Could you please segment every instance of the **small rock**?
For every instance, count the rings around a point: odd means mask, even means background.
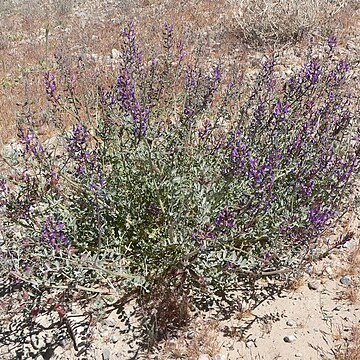
[[[284,341],[288,343],[293,343],[296,339],[297,338],[293,335],[289,335],[284,337]]]
[[[297,323],[293,320],[288,320],[286,323],[286,325],[290,327],[294,327],[296,324]]]
[[[250,348],[254,347],[254,342],[253,341],[250,341],[246,342],[246,347],[250,349]]]
[[[60,346],[64,348],[67,344],[67,339],[65,337],[60,339],[59,338],[58,342]]]
[[[329,275],[331,275],[329,276],[333,275],[334,271],[333,271],[332,267],[328,266],[325,268],[325,272]]]
[[[214,360],[226,360],[226,356],[222,354],[218,354],[216,355],[211,359]]]
[[[338,305],[332,310],[336,311],[340,311],[341,309],[341,305]]]
[[[198,358],[198,360],[211,360],[211,357],[207,354],[201,354]]]
[[[350,277],[346,276],[344,276],[340,279],[340,283],[343,285],[348,286],[350,285],[352,281]]]
[[[111,55],[112,59],[116,59],[115,60],[119,59],[121,54],[120,51],[114,48],[111,51]]]
[[[120,338],[118,337],[120,336],[114,335],[111,337],[111,342],[115,344],[116,343],[118,342]]]
[[[108,338],[109,336],[109,332],[107,331],[101,331],[100,334],[101,337],[104,338]]]
[[[115,327],[115,321],[112,319],[106,319],[104,322],[105,325],[109,327]]]
[[[188,340],[189,338],[190,340],[194,338],[195,334],[193,331],[188,331],[186,336]]]
[[[110,351],[109,349],[105,349],[104,351],[103,349],[102,356],[102,360],[109,360],[110,358]]]
[[[302,353],[295,353],[294,356],[298,358],[299,358],[303,357]]]
[[[318,290],[320,285],[320,282],[318,281],[312,281],[308,283],[308,288],[311,290]]]

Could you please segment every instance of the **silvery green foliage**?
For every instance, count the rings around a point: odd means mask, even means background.
[[[7,228],[6,250],[2,250],[2,272],[9,274],[12,280],[40,288],[54,284],[89,287],[105,280],[124,294],[140,288],[150,293],[159,282],[167,280],[174,286],[188,286],[193,293],[211,293],[236,287],[240,276],[285,268],[296,268],[304,254],[314,247],[323,230],[341,215],[351,183],[359,169],[358,100],[346,90],[351,66],[346,60],[337,61],[331,56],[337,43],[335,38],[329,39],[328,61],[312,59],[285,81],[275,78],[273,61],[266,61],[255,83],[248,88],[235,78],[227,81],[220,66],[209,69],[187,64],[182,47],[174,41],[173,25],[164,24],[164,55],[146,62],[136,40],[135,31],[132,25],[124,29],[121,67],[112,87],[99,89],[99,102],[94,105],[97,120],[84,121],[79,114],[77,123],[52,145],[44,145],[32,128],[24,126],[19,127],[19,141],[22,146],[16,165],[21,171],[1,180],[1,204]],[[63,109],[81,107],[75,91],[60,92],[55,74],[47,73],[45,77],[46,95],[60,117]]]

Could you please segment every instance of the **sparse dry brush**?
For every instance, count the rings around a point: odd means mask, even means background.
[[[351,24],[348,19],[357,15],[353,11],[357,9],[356,2],[346,1],[314,0],[229,0],[233,7],[235,24],[234,22],[234,27],[237,32],[239,39],[244,41],[251,46],[257,45],[262,46],[271,44],[278,45],[297,42],[307,35],[319,35],[326,36],[346,30],[346,24]]]
[[[357,324],[352,327],[350,335],[346,340],[346,344],[339,347],[338,351],[335,352],[335,359],[338,360],[358,360],[360,357],[360,326]]]

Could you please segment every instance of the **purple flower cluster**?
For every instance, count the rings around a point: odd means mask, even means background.
[[[212,74],[208,76],[202,74],[202,72],[199,68],[188,66],[186,73],[186,81],[185,85],[186,99],[184,109],[184,113],[185,119],[189,120],[207,108],[213,99],[213,97],[219,88],[222,78],[221,70],[218,64],[213,70]]]
[[[119,75],[117,80],[118,96],[118,100],[121,104],[122,108],[125,112],[130,113],[132,108],[134,105],[136,101],[135,96],[135,87],[130,75],[130,74],[126,69],[122,71],[121,71],[120,75]]]
[[[122,52],[123,68],[132,69],[136,68],[142,64],[142,52],[139,50],[136,39],[136,35],[134,25],[132,22],[129,26],[124,28],[122,32],[124,42],[123,43]]]
[[[70,242],[65,233],[65,226],[63,222],[55,221],[52,217],[48,217],[42,228],[41,235],[41,240],[45,243],[49,245],[54,249],[58,250],[61,247],[69,247]]]
[[[142,137],[146,135],[148,127],[150,111],[149,107],[145,106],[136,98],[135,91],[135,87],[130,75],[128,71],[124,69],[118,77],[117,85],[118,89],[118,100],[126,114],[131,116],[133,120],[135,131],[136,136]]]
[[[289,111],[289,103],[287,102],[283,103],[279,100],[278,100],[273,113],[276,119],[284,120],[286,119],[286,115]]]
[[[89,170],[95,170],[98,166],[96,150],[91,150],[89,147],[89,139],[90,135],[88,129],[84,125],[80,124],[74,125],[71,133],[67,139],[67,145],[66,147],[70,158],[74,160],[76,164],[76,168],[75,170],[77,175],[83,175]]]
[[[168,50],[172,48],[173,46],[173,39],[174,25],[173,23],[169,24],[169,23],[165,21],[164,24],[163,38],[164,40],[164,48]]]
[[[24,150],[23,154],[31,154],[37,157],[45,154],[44,148],[43,147],[39,142],[37,137],[35,133],[28,129],[28,128],[21,127],[19,128],[18,137],[19,139],[24,148]]]
[[[245,166],[248,162],[251,154],[251,152],[248,145],[242,140],[242,136],[240,131],[238,130],[236,133],[234,141],[231,147],[231,151],[230,158],[232,164],[232,169],[235,175],[237,175],[241,174]]]
[[[330,49],[331,50],[333,50],[337,45],[337,40],[336,36],[333,35],[328,37],[328,41],[327,42]]]
[[[227,207],[223,208],[216,217],[214,223],[215,221],[215,225],[221,228],[224,228],[231,229],[235,227],[236,221],[234,211],[230,209]]]
[[[58,101],[57,88],[56,80],[54,75],[49,72],[46,72],[44,75],[45,89],[48,96],[51,102],[55,103]]]
[[[205,249],[207,246],[209,241],[211,241],[215,240],[215,236],[213,228],[209,225],[205,225],[202,229],[195,231],[192,235],[192,239],[196,241],[196,243],[201,247],[199,248]]]
[[[318,203],[314,203],[310,208],[308,214],[309,219],[310,223],[314,226],[315,229],[319,231],[323,229],[327,222],[329,220],[334,216],[334,212],[330,209]]]

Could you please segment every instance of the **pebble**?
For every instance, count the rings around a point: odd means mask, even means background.
[[[341,309],[341,305],[338,305],[332,310],[336,311],[340,311]]]
[[[106,319],[104,322],[105,325],[109,327],[115,327],[115,321],[112,319]]]
[[[59,345],[64,348],[67,344],[67,342],[66,338],[61,338],[59,341]]]
[[[226,356],[222,354],[218,354],[216,355],[211,359],[214,360],[226,360]]]
[[[338,256],[337,255],[332,253],[332,254],[329,255],[329,259],[333,260],[334,261],[338,259]]]
[[[111,337],[111,342],[115,344],[116,343],[118,342],[120,338],[118,337],[120,336],[114,335]]]
[[[201,354],[198,358],[198,360],[211,360],[211,357],[207,354]]]
[[[340,279],[340,283],[343,285],[348,286],[350,285],[352,281],[350,277],[346,276],[344,276]]]
[[[329,275],[331,275],[329,276],[333,275],[334,271],[333,271],[332,267],[328,266],[325,268],[325,272]]]
[[[293,320],[288,320],[286,323],[286,325],[290,327],[294,327],[296,324],[297,323]]]
[[[100,336],[104,338],[108,338],[109,336],[109,332],[107,331],[101,331],[100,334]]]
[[[312,281],[308,283],[308,288],[311,290],[318,290],[320,285],[320,282],[318,281]]]
[[[102,356],[102,360],[109,360],[110,358],[110,351],[109,349],[105,349],[104,351],[103,349]]]
[[[246,347],[250,349],[250,348],[254,347],[254,342],[250,341],[249,340],[246,344]]]
[[[189,338],[190,340],[194,338],[195,334],[194,331],[188,331],[186,336],[188,340]]]
[[[297,338],[293,335],[287,335],[289,336],[285,336],[283,340],[288,343],[293,343],[296,339]]]
[[[111,56],[112,58],[117,60],[118,59],[119,59],[121,55],[120,51],[114,48],[111,51]]]
[[[295,353],[294,356],[298,358],[304,357],[303,356],[303,354],[301,353]]]

